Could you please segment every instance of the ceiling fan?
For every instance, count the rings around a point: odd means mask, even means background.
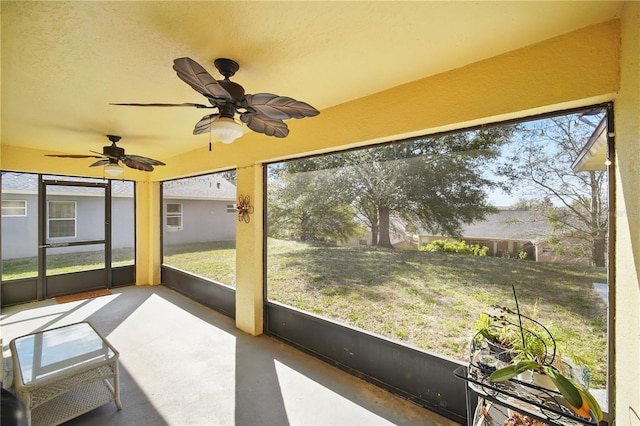
[[[230,59],[219,58],[214,61],[214,65],[223,76],[224,80],[216,80],[199,64],[190,58],[185,57],[174,60],[173,68],[179,77],[196,91],[205,96],[211,105],[192,103],[173,104],[155,103],[148,104],[134,103],[115,103],[111,105],[166,107],[177,107],[181,106],[210,109],[218,109],[215,113],[204,116],[195,126],[193,131],[194,135],[210,132],[216,136],[224,143],[230,143],[242,135],[242,125],[235,120],[236,116],[253,131],[267,135],[282,138],[287,136],[289,132],[288,126],[282,120],[294,118],[312,117],[318,115],[319,111],[310,105],[292,98],[268,93],[246,94],[243,87],[236,83],[229,80],[239,69],[238,63]]]
[[[51,157],[74,158],[98,158],[99,160],[91,164],[90,167],[101,166],[105,166],[105,171],[112,176],[116,176],[122,173],[123,170],[119,163],[121,162],[128,167],[139,170],[149,172],[154,170],[154,166],[161,166],[166,164],[163,162],[143,156],[135,155],[126,155],[124,149],[117,146],[116,144],[121,138],[120,136],[110,135],[106,136],[112,144],[103,147],[102,155],[51,154],[45,156]],[[97,154],[101,153],[94,151],[89,151]]]

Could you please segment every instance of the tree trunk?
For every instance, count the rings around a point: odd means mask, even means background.
[[[606,241],[604,237],[599,232],[594,238],[592,244],[592,257],[595,267],[606,267]]]
[[[310,235],[308,227],[309,217],[305,212],[303,212],[300,219],[300,239],[301,241],[305,241],[310,240]]]
[[[602,214],[608,210],[602,206],[602,190],[595,172],[591,170],[590,175],[591,200],[590,202],[590,216],[592,230],[591,234],[592,238],[591,255],[594,266],[599,267],[606,267],[606,234],[605,230],[608,222],[606,213]]]
[[[388,205],[378,205],[379,221],[379,240],[377,245],[381,247],[393,248],[390,239],[390,222],[389,217],[390,213]]]
[[[371,220],[371,245],[375,247],[378,243],[379,229],[379,225],[377,211],[376,212],[375,211]]]

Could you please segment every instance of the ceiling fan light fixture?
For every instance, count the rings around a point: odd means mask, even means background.
[[[219,139],[223,143],[227,144],[231,144],[235,140],[243,135],[242,126],[233,119],[226,117],[221,117],[211,123],[210,127],[212,135]]]
[[[119,164],[115,163],[110,163],[104,166],[104,171],[108,174],[113,177],[118,176],[123,173],[123,169]]]

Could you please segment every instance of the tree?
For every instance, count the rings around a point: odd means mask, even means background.
[[[549,240],[566,254],[573,252],[577,254],[587,251],[587,256],[595,266],[605,266],[606,242],[608,226],[607,177],[603,164],[603,170],[574,172],[571,167],[595,129],[581,120],[581,116],[573,114],[539,121],[522,127],[518,138],[514,138],[508,147],[508,154],[499,169],[499,173],[510,181],[513,192],[538,200],[549,199],[547,203],[533,203],[551,224],[554,234]],[[591,119],[596,121],[601,115]]]
[[[285,238],[291,238],[301,241],[320,241],[324,240],[345,241],[356,233],[358,229],[354,211],[349,202],[340,197],[340,193],[331,190],[332,175],[329,170],[317,170],[306,172],[296,172],[285,167],[274,167],[271,171],[272,177],[269,181],[268,199],[269,207],[267,211],[268,235],[272,237]]]
[[[414,227],[424,227],[432,232],[452,236],[460,236],[461,226],[483,218],[495,209],[488,204],[486,190],[495,184],[482,174],[483,166],[499,152],[498,147],[507,141],[513,130],[511,126],[501,127],[449,134],[437,137],[423,137],[400,143],[383,145],[358,151],[352,151],[342,155],[342,163],[349,167],[343,167],[341,173],[341,186],[353,199],[357,210],[365,217],[372,231],[373,243],[384,247],[392,247],[390,236],[390,216],[395,214]]]
[[[495,210],[488,204],[486,190],[494,184],[483,173],[483,165],[497,155],[499,146],[509,138],[512,132],[512,127],[500,127],[431,137],[418,138],[400,143],[395,143],[319,157],[287,162],[278,170],[280,182],[293,183],[284,176],[303,173],[319,175],[318,171],[327,171],[313,186],[317,192],[307,202],[312,204],[321,198],[337,203],[348,203],[357,213],[357,217],[371,229],[373,245],[391,247],[391,216],[395,215],[416,226],[420,225],[432,231],[458,237],[462,225],[484,218],[487,213]],[[328,208],[315,213],[325,215]],[[294,190],[290,188],[285,191],[301,191],[301,187]],[[311,189],[308,184],[303,190],[307,191]]]

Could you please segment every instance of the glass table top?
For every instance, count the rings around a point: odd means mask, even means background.
[[[118,355],[116,351],[101,337],[89,323],[82,322],[17,338],[12,342],[24,386],[30,386],[57,376],[61,376],[82,367],[88,367],[111,360]]]

